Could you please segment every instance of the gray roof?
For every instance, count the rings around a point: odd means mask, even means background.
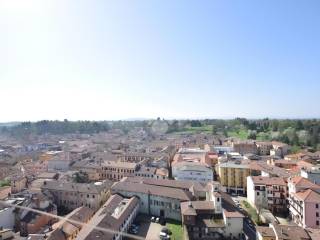
[[[115,210],[121,203],[121,202],[126,199],[122,197],[118,194],[111,196],[108,200],[98,212],[93,216],[92,220],[90,220],[89,225],[94,225],[89,227],[84,227],[80,232],[78,236],[79,239],[91,240],[94,239],[112,240],[114,235],[113,233],[93,229],[97,226],[98,227],[114,231],[119,231],[119,229],[122,224],[128,217],[132,212],[135,207],[139,204],[139,199],[135,197],[130,198],[127,203],[124,209],[120,213],[117,217],[113,216]]]
[[[185,191],[180,189],[161,186],[151,185],[140,182],[134,182],[123,181],[116,183],[112,188],[112,192],[115,193],[121,193],[124,191],[128,192],[137,193],[149,194],[158,196],[163,197],[175,199],[182,201],[188,201],[193,199],[193,196],[191,192]]]

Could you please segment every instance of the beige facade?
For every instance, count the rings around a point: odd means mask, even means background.
[[[54,201],[58,207],[63,207],[69,210],[73,210],[79,207],[84,206],[90,208],[95,211],[107,200],[110,195],[110,189],[113,182],[107,181],[89,184],[76,183],[56,181],[48,181],[43,184],[42,190],[45,194],[48,191],[53,197]]]
[[[220,181],[221,185],[227,192],[234,193],[239,193],[243,194],[246,193],[247,185],[247,176],[250,176],[251,171],[250,170],[249,165],[239,163],[239,164],[232,162],[225,162],[227,163],[222,163],[217,165],[217,168]]]
[[[16,193],[20,192],[27,187],[27,178],[23,176],[16,176],[18,177],[13,177],[11,180],[11,191],[12,193]]]
[[[138,166],[136,163],[128,162],[123,162],[117,161],[119,162],[112,161],[108,161],[103,163],[101,173],[101,178],[104,179],[108,179],[114,181],[118,181],[122,179],[124,177],[131,177],[135,176],[135,172]]]

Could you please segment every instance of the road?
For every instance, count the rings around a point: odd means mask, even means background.
[[[250,220],[246,218],[244,220],[243,226],[243,230],[245,234],[248,238],[246,239],[255,240],[256,238],[256,230],[254,226],[254,224],[252,228],[249,224],[249,222]]]
[[[247,237],[247,239],[254,240],[256,239],[256,231],[255,226],[252,222],[249,217],[245,217],[247,218],[244,218],[243,226],[243,230],[245,234]],[[244,200],[248,200],[245,197],[241,196],[231,196],[232,200],[236,203],[236,202],[240,202]],[[245,212],[245,211],[238,209],[246,216],[247,214]]]

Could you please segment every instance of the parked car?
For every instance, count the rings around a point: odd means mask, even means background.
[[[157,223],[159,223],[160,219],[158,216],[155,221]]]
[[[167,234],[163,232],[159,232],[161,233],[159,235],[161,240],[170,240],[170,236]]]
[[[162,232],[168,235],[171,235],[172,234],[171,230],[166,227],[163,227],[161,231]]]
[[[130,228],[132,229],[129,229],[129,233],[132,234],[137,234],[138,232],[138,230],[134,229]]]
[[[156,218],[154,216],[152,217],[151,218],[151,222],[155,222]]]

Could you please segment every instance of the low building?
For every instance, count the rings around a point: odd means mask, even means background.
[[[224,163],[217,164],[216,168],[218,173],[221,185],[224,189],[226,192],[230,193],[245,194],[247,190],[247,178],[250,174],[250,168],[249,164],[245,163],[238,162],[233,162],[229,161]]]
[[[282,178],[278,177],[271,177],[273,178],[258,176],[247,176],[247,198],[249,203],[253,206],[259,211],[262,209],[269,209],[273,214],[282,213],[287,213],[287,200],[288,194],[287,189],[287,185],[286,181]]]
[[[172,175],[174,179],[179,180],[189,180],[203,182],[208,182],[213,181],[213,172],[211,162],[207,152],[203,150],[194,148],[195,149],[181,148],[175,156],[171,164],[172,170]]]
[[[159,169],[155,167],[139,166],[137,170],[135,172],[135,176],[140,177],[152,178],[161,179],[167,179],[168,177],[168,171],[165,169]]]
[[[9,196],[10,196],[11,192],[11,186],[3,186],[5,187],[0,187],[0,200],[4,200],[5,199]]]
[[[87,184],[83,183],[77,183],[58,181],[49,181],[45,182],[41,189],[42,189],[42,192],[46,193],[53,198],[58,207],[62,207],[68,210],[73,210],[79,207],[84,206],[91,208],[95,211],[107,200],[110,195],[110,189],[113,183],[107,180],[100,182]]]
[[[131,197],[135,196],[139,197],[140,201],[140,207],[139,211],[144,214],[158,216],[181,221],[180,207],[180,203],[186,201],[190,201],[195,199],[193,193],[187,190],[182,190],[181,188],[169,187],[161,185],[152,184],[148,184],[147,180],[149,181],[154,180],[152,179],[145,179],[145,180],[137,178],[123,178],[120,182],[116,183],[112,186],[112,194],[119,194],[126,197]],[[165,180],[158,180],[154,179],[155,183],[156,181],[167,181]]]
[[[12,193],[16,193],[20,192],[25,189],[26,189],[27,185],[27,179],[26,177],[22,175],[17,175],[19,176],[13,176],[11,179],[11,191]]]
[[[83,225],[82,223],[88,223],[88,222],[92,217],[94,213],[90,208],[86,207],[79,207],[74,210],[70,213],[63,219],[53,225],[52,228],[54,229],[51,233],[47,234],[49,235],[47,239],[48,240],[70,240],[75,239],[75,238],[81,229],[82,229]]]
[[[116,194],[111,196],[105,204],[98,211],[92,218],[88,223],[88,225],[84,226],[79,233],[76,238],[76,240],[94,240],[98,239],[109,240],[121,240],[124,238],[123,233],[126,233],[134,220],[139,210],[139,200],[137,197],[125,198]],[[103,232],[101,229],[107,229]],[[101,228],[96,230],[96,226],[97,227]]]
[[[34,211],[22,210],[20,217],[20,235],[23,236],[27,236],[30,234],[38,233],[45,226],[53,224],[56,220],[56,219],[48,215],[44,214],[40,214]],[[57,215],[57,209],[56,205],[52,204],[51,202],[48,198],[41,194],[35,194],[37,195],[32,196],[30,204],[27,205],[27,207],[54,215]]]
[[[243,225],[243,220],[244,216],[240,213],[238,211],[223,209],[222,204],[223,198],[221,194],[213,188],[210,189],[212,190],[208,189],[208,197],[207,201],[196,201],[182,202],[181,207],[182,223],[184,227],[185,233],[190,240],[197,239],[211,240],[212,239],[223,239],[227,238],[234,239],[242,239]]]
[[[279,225],[275,223],[273,223],[268,227],[260,226],[256,227],[257,236],[256,240],[311,240],[310,236],[309,235],[306,230],[301,227],[293,225]]]
[[[295,169],[293,168],[297,167],[297,163],[293,161],[286,160],[284,159],[276,160],[272,158],[268,160],[267,159],[267,163],[270,165],[275,166],[280,168],[289,169]]]
[[[318,185],[305,178],[300,176],[295,176],[297,177],[292,177],[288,178],[288,188],[289,194],[294,193],[298,193],[296,192],[303,191],[309,189],[311,189],[315,191],[320,193],[320,185]]]

